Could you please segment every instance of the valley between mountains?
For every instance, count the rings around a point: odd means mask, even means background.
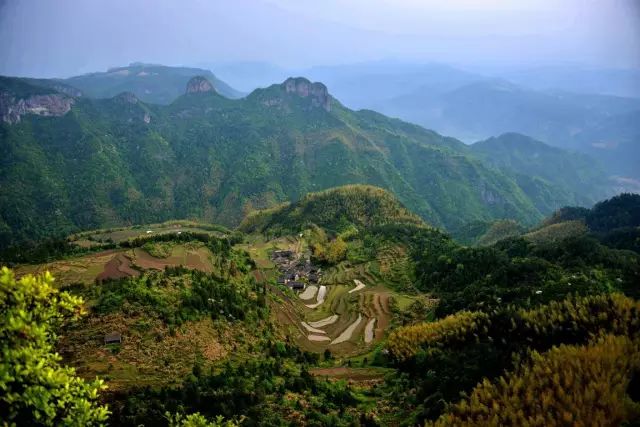
[[[341,105],[322,83],[313,83],[303,78],[292,78],[237,99],[225,98],[205,76],[185,78],[184,92],[167,105],[143,103],[133,92],[124,92],[107,99],[94,99],[69,86],[76,80],[60,81],[0,77],[2,159],[0,181],[0,234],[3,248],[88,229],[190,219],[235,227],[248,212],[299,199],[305,194],[347,184],[368,184],[386,188],[429,224],[453,231],[471,222],[509,218],[531,226],[561,206],[591,204],[613,193],[614,185],[592,159],[532,141],[526,154],[521,136],[512,133],[480,144],[477,150],[453,138],[367,110],[353,111]],[[132,68],[129,73],[160,73]],[[97,76],[94,85],[101,87],[103,77]],[[529,159],[518,164],[514,159]]]
[[[296,76],[244,95],[204,70],[138,64],[67,79],[0,78],[0,390],[0,415],[17,425],[92,425],[195,427],[280,426],[463,426],[490,425],[537,426],[636,425],[640,420],[640,195],[622,191],[593,158],[549,146],[522,134],[507,133],[471,144],[368,110],[352,111],[334,98],[324,84]]]

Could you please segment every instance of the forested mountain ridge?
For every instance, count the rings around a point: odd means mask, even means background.
[[[568,205],[589,206],[610,195],[610,185],[607,185],[607,177],[602,167],[591,158],[584,154],[576,152],[570,152],[551,146],[522,134],[508,133],[471,144],[471,151],[486,162],[500,170],[510,170],[522,188],[532,188],[528,192],[539,210],[544,211],[561,201]],[[533,188],[539,185],[540,179],[547,182],[554,193],[541,194],[537,197]]]
[[[555,90],[533,90],[502,79],[478,79],[449,90],[440,91],[435,87],[426,86],[372,105],[377,110],[457,137],[466,141],[475,141],[508,132],[522,133],[554,146],[582,152],[601,159],[603,166],[610,175],[619,175],[637,178],[637,170],[634,166],[638,159],[637,139],[639,130],[636,124],[640,108],[640,99],[604,95],[573,93]]]
[[[372,184],[394,192],[403,204],[434,226],[453,227],[475,220],[512,218],[529,225],[539,220],[544,214],[573,200],[558,200],[556,206],[538,206],[536,195],[555,191],[548,182],[538,182],[534,192],[518,183],[514,176],[488,167],[459,141],[371,111],[352,111],[339,104],[322,84],[296,77],[257,91],[242,99],[232,100],[220,95],[213,84],[195,87],[167,106],[147,104],[130,91],[108,99],[79,98],[24,79],[2,78],[3,113],[19,111],[20,120],[4,121],[0,127],[2,145],[0,233],[5,244],[98,227],[155,222],[176,218],[195,218],[227,225],[237,225],[247,212],[296,199],[309,192],[351,183]],[[41,103],[42,99],[55,99],[53,106]]]

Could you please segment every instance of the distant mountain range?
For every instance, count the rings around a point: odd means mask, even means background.
[[[373,184],[392,191],[403,204],[431,224],[452,229],[468,222],[507,218],[531,225],[556,208],[569,204],[591,204],[608,192],[605,178],[593,161],[531,140],[534,152],[522,146],[523,136],[507,135],[470,147],[457,140],[372,111],[352,111],[332,97],[324,84],[297,77],[254,91],[243,99],[230,99],[219,93],[217,87],[227,87],[198,75],[184,84],[181,95],[168,105],[146,103],[130,90],[106,99],[94,99],[75,91],[72,79],[66,81],[0,78],[0,147],[0,233],[4,245],[83,229],[154,222],[175,218],[194,218],[235,226],[250,211],[297,199],[310,192],[346,184]],[[555,170],[565,164],[573,170]]]
[[[487,76],[440,64],[404,64],[380,62],[328,67],[311,68],[307,74],[314,79],[320,79],[330,86],[334,94],[350,107],[371,109],[418,124],[446,135],[450,135],[469,143],[510,132],[525,134],[551,145],[586,153],[598,158],[608,174],[630,177],[636,180],[632,188],[640,187],[640,99],[640,72],[631,70],[586,70],[574,67],[556,69],[518,70],[502,72],[487,69]],[[624,93],[625,97],[610,95]]]
[[[244,96],[245,94],[233,88],[215,76],[211,71],[199,68],[177,67],[172,67],[150,64],[134,63],[128,66],[112,68],[105,72],[99,72],[82,75],[60,80],[60,82],[79,89],[88,97],[97,98],[110,98],[122,92],[132,92],[136,97],[145,102],[160,104],[169,104],[184,93],[185,85],[190,78],[200,75],[206,77],[213,85],[218,93],[229,98],[238,98]]]

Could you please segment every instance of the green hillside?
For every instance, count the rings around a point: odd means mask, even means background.
[[[109,406],[108,423],[123,426],[171,426],[168,415],[197,413],[209,418],[244,419],[242,426],[298,425],[364,426],[449,425],[451,419],[475,426],[488,413],[497,420],[521,419],[537,414],[537,406],[547,401],[550,419],[556,419],[562,404],[553,402],[569,398],[577,421],[610,416],[622,423],[638,421],[632,400],[639,387],[633,381],[638,364],[640,254],[595,239],[593,234],[555,232],[555,239],[510,237],[519,226],[509,221],[497,221],[484,233],[482,247],[461,246],[408,211],[389,192],[372,186],[350,185],[302,196],[298,202],[251,214],[241,225],[243,232],[210,224],[183,221],[76,233],[59,246],[48,246],[47,256],[26,258],[21,251],[22,263],[0,271],[0,299],[10,351],[25,349],[30,358],[0,360],[14,375],[0,381],[17,398],[0,408],[0,414],[19,425],[27,424],[41,406],[50,407],[50,418],[79,410],[58,405],[55,396],[36,401],[29,399],[26,385],[72,395],[70,403],[85,396],[85,412]],[[632,239],[629,226],[636,223],[637,196],[625,195],[596,204],[597,220],[611,224]],[[68,311],[82,303],[84,318],[49,323],[44,328],[23,328],[24,322],[42,327],[40,316],[21,316],[21,313]],[[339,235],[326,245],[341,244],[341,256],[335,258],[318,256],[318,237]],[[304,290],[295,290],[277,279],[291,267],[303,276]],[[66,369],[64,379],[74,377],[74,389],[47,380],[48,371]],[[53,333],[49,341],[39,341],[37,357],[30,334]],[[291,254],[292,263],[273,256],[275,251]],[[99,393],[90,391],[103,383],[109,388]],[[515,391],[534,388],[536,395]]]
[[[510,170],[515,174],[520,184],[523,188],[536,185],[536,181],[545,181],[552,190],[551,194],[539,194],[529,191],[537,207],[543,209],[558,200],[573,200],[572,205],[590,205],[608,195],[607,177],[602,169],[596,161],[584,154],[566,151],[546,144],[524,135],[513,133],[508,133],[472,144],[470,147],[472,151],[486,162],[500,170]]]
[[[371,184],[393,192],[403,204],[432,225],[453,228],[469,222],[508,218],[531,225],[553,210],[574,201],[571,196],[537,207],[538,199],[511,174],[487,167],[459,141],[371,111],[351,111],[332,98],[324,85],[300,78],[255,91],[244,99],[231,100],[217,93],[201,78],[191,81],[190,91],[166,106],[143,103],[135,94],[126,93],[107,99],[70,98],[66,93],[50,97],[31,97],[30,90],[40,94],[45,90],[24,80],[4,78],[0,90],[15,102],[25,98],[35,106],[21,113],[18,120],[0,124],[3,155],[0,160],[0,235],[4,245],[88,229],[180,219],[194,219],[234,226],[249,212],[300,199],[304,194],[346,184]],[[553,188],[545,181],[536,190]]]
[[[378,226],[391,223],[421,225],[423,221],[405,208],[400,203],[392,194],[380,188],[362,185],[350,185],[307,195],[297,202],[285,204],[271,209],[253,212],[240,224],[240,230],[250,233],[255,232],[281,234],[294,234],[312,224],[336,232],[341,232],[351,227],[362,228]]]
[[[623,193],[612,198],[596,203],[591,209],[576,207],[566,207],[558,210],[542,222],[540,226],[524,236],[528,239],[534,241],[556,241],[567,237],[589,233],[608,246],[640,252],[640,195],[636,194]]]

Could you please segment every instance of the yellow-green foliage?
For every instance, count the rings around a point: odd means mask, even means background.
[[[199,413],[195,413],[184,416],[180,414],[174,414],[166,413],[166,417],[168,421],[169,427],[238,427],[242,424],[242,420],[238,422],[230,420],[225,420],[223,416],[218,416],[215,420],[211,421],[207,419]]]
[[[572,346],[562,345],[542,354],[533,351],[531,363],[493,383],[485,380],[475,388],[470,397],[453,406],[432,425],[439,426],[538,426],[542,427],[565,426],[617,426],[626,421],[638,420],[640,413],[640,404],[634,402],[625,394],[633,372],[640,369],[640,344],[638,340],[632,341],[629,337],[608,335],[587,346]]]
[[[245,232],[272,232],[277,234],[296,233],[312,224],[337,232],[349,230],[353,231],[352,227],[358,228],[397,223],[424,225],[423,221],[417,216],[409,211],[389,192],[380,188],[366,185],[348,185],[314,193],[307,194],[303,199],[295,203],[279,205],[279,207],[250,214],[241,224],[239,229]]]
[[[413,357],[424,346],[433,346],[442,345],[451,340],[462,340],[469,336],[485,330],[489,322],[489,315],[481,312],[475,312],[463,311],[448,316],[443,319],[436,322],[428,322],[400,328],[392,332],[388,340],[387,346],[392,356],[398,360],[405,360]]]
[[[347,244],[342,240],[343,239],[339,237],[328,243],[326,253],[326,261],[331,264],[336,264],[341,261],[345,259],[347,248]]]
[[[588,230],[586,226],[582,220],[575,220],[571,221],[567,221],[548,225],[524,235],[525,239],[534,243],[540,244],[541,243],[556,241],[561,241],[567,238],[581,235],[587,232]]]
[[[78,317],[81,313],[82,300],[63,292],[59,293],[53,286],[54,278],[48,273],[36,276],[29,275],[17,280],[9,269],[3,267],[0,272],[0,426],[32,425],[59,426],[86,426],[103,425],[108,415],[107,407],[97,405],[98,391],[104,388],[102,380],[86,382],[76,376],[73,369],[60,364],[61,358],[54,350],[57,329],[65,323]]]
[[[640,302],[627,297],[621,294],[608,294],[583,297],[573,297],[560,301],[553,301],[547,305],[531,310],[518,310],[517,317],[523,321],[526,328],[541,334],[550,334],[562,327],[563,332],[570,330],[585,330],[595,334],[603,330],[609,333],[620,335],[629,335],[640,329]]]
[[[507,308],[506,316],[497,316],[479,312],[462,311],[435,322],[430,322],[399,328],[390,335],[387,346],[394,359],[401,361],[414,357],[422,348],[439,346],[486,337],[489,330],[500,335],[495,338],[509,339],[509,334],[544,337],[559,332],[566,334],[571,332],[586,334],[596,334],[604,332],[620,335],[635,335],[640,329],[640,303],[621,294],[609,294],[583,297],[571,297],[561,301],[555,301],[531,310],[514,310]]]
[[[477,242],[477,246],[489,246],[501,240],[511,237],[519,236],[523,232],[523,227],[513,220],[500,220],[493,223],[487,232],[480,237]]]
[[[158,258],[167,258],[171,256],[173,245],[171,242],[148,242],[143,245],[143,249],[147,252],[152,256]]]

